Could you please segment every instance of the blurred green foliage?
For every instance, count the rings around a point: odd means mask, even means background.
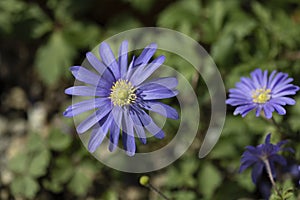
[[[32,69],[44,91],[40,100],[51,104],[48,95],[60,91],[59,95],[63,95],[63,89],[72,85],[73,80],[68,69],[71,65],[79,65],[83,60],[86,53],[104,39],[127,29],[146,26],[160,26],[183,32],[203,45],[213,58],[221,72],[226,88],[231,88],[243,76],[248,76],[249,72],[258,67],[263,69],[283,71],[295,78],[295,84],[300,84],[300,4],[299,0],[276,0],[272,1],[236,0],[223,1],[219,0],[146,0],[142,2],[138,0],[86,0],[0,0],[0,38],[2,61],[10,66],[15,64],[15,54],[20,61],[26,64],[26,69]],[[71,100],[64,96],[58,107],[50,109],[53,113],[48,116],[50,129],[48,135],[44,136],[40,133],[27,133],[26,147],[9,160],[7,167],[13,174],[13,179],[10,184],[5,186],[10,192],[12,197],[22,197],[26,199],[84,199],[88,198],[105,200],[128,199],[128,188],[136,188],[140,194],[136,199],[150,199],[151,193],[138,185],[139,174],[128,174],[115,171],[101,164],[88,154],[78,139],[71,134],[74,130],[68,132],[56,127],[51,120],[54,115],[61,112]],[[258,145],[269,131],[274,133],[277,141],[281,139],[278,130],[269,122],[251,115],[244,118],[232,116],[233,108],[229,107],[225,126],[220,140],[209,156],[201,160],[197,158],[199,144],[192,146],[184,156],[165,169],[158,172],[149,173],[149,177],[163,177],[165,181],[159,187],[166,194],[175,199],[216,199],[229,200],[243,198],[259,198],[256,187],[251,182],[249,170],[241,174],[237,173],[241,155],[246,145]],[[288,108],[288,116],[275,118],[279,123],[290,130],[285,137],[291,140],[290,144],[296,151],[294,160],[300,160],[299,126],[300,106],[299,94],[296,98],[298,104]],[[194,85],[198,93],[201,113],[200,129],[196,141],[201,141],[209,119],[204,119],[210,109],[210,99],[201,77]],[[168,63],[187,77],[190,82],[195,81],[195,73],[184,60],[173,57]],[[289,189],[293,183],[289,182],[285,196],[295,196]],[[170,126],[166,131],[170,136],[174,127]],[[27,83],[30,88],[32,79],[28,76]],[[28,53],[22,54],[22,48]],[[74,126],[67,123],[69,127]]]

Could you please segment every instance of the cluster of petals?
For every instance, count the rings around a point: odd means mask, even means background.
[[[257,117],[263,114],[267,119],[271,118],[274,111],[281,115],[285,115],[287,110],[282,106],[289,105],[293,105],[296,103],[295,100],[288,96],[295,95],[299,88],[298,86],[291,84],[293,78],[288,77],[288,74],[280,72],[272,71],[269,76],[267,70],[263,71],[260,69],[256,69],[251,73],[251,77],[242,77],[240,82],[236,83],[236,88],[230,89],[229,92],[229,97],[226,102],[226,103],[236,107],[234,114],[235,115],[241,114],[244,118],[250,111],[255,110]]]
[[[116,59],[109,45],[104,42],[100,44],[99,49],[101,60],[89,51],[85,56],[93,69],[93,71],[81,66],[73,66],[70,70],[76,79],[84,84],[66,89],[64,93],[75,96],[87,96],[91,98],[69,106],[63,113],[65,117],[73,117],[87,111],[94,110],[94,112],[80,123],[77,127],[77,132],[80,134],[92,129],[88,145],[89,151],[94,153],[109,132],[109,150],[114,151],[118,145],[119,137],[122,136],[123,147],[128,155],[133,156],[136,151],[135,136],[137,136],[142,143],[146,143],[146,131],[158,138],[164,138],[164,131],[158,126],[149,115],[147,111],[155,112],[167,118],[175,119],[179,118],[177,111],[173,108],[159,101],[159,100],[176,96],[178,92],[175,88],[179,81],[174,77],[164,77],[149,80],[149,77],[162,65],[165,60],[165,56],[159,56],[155,59],[151,60],[158,46],[153,43],[147,46],[137,58],[133,57],[129,64],[128,59],[128,42],[124,40],[120,46],[118,58]]]
[[[252,146],[247,146],[245,151],[242,156],[241,161],[241,165],[239,171],[242,172],[251,166],[253,166],[252,173],[252,180],[255,184],[257,181],[261,176],[263,172],[263,171],[266,167],[266,161],[269,164],[271,171],[273,177],[276,177],[275,164],[276,163],[283,166],[287,164],[287,162],[285,158],[278,153],[281,151],[287,151],[294,152],[294,150],[290,148],[283,148],[281,147],[289,141],[285,140],[279,142],[275,145],[271,143],[270,144],[271,134],[268,134],[265,139],[265,143],[257,146],[256,147]]]

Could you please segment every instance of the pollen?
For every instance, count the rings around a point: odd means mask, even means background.
[[[269,99],[270,101],[271,95],[271,91],[270,89],[260,88],[262,89],[258,89],[252,92],[252,98],[254,103],[258,103],[261,104],[266,103]]]
[[[109,97],[115,106],[125,106],[134,103],[137,97],[135,93],[136,89],[128,80],[118,80],[118,81],[114,83],[111,89],[111,92]]]

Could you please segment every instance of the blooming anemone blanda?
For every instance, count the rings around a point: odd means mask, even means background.
[[[87,85],[74,86],[66,89],[65,93],[69,95],[80,96],[88,96],[93,98],[73,104],[68,107],[63,114],[66,117],[73,117],[89,110],[94,110],[94,113],[89,116],[80,123],[76,128],[78,133],[81,134],[92,128],[91,134],[88,145],[88,150],[93,153],[103,141],[109,131],[109,150],[113,152],[116,148],[121,134],[124,149],[128,155],[132,156],[136,153],[135,134],[142,143],[146,144],[146,138],[145,129],[155,137],[160,139],[164,137],[164,132],[156,124],[149,115],[146,110],[155,112],[167,118],[175,119],[179,118],[177,111],[173,108],[159,101],[161,99],[170,98],[176,96],[179,92],[175,89],[179,81],[174,77],[165,77],[147,80],[165,61],[165,57],[162,55],[150,61],[157,49],[157,45],[153,43],[147,46],[137,58],[133,57],[128,66],[128,41],[123,41],[119,49],[118,59],[116,59],[108,43],[102,42],[99,47],[99,53],[102,61],[89,51],[86,55],[87,60],[95,70],[95,73],[81,66],[74,66],[69,69],[77,80]]]
[[[256,117],[260,116],[262,113],[267,119],[271,118],[274,111],[281,115],[285,115],[286,111],[282,106],[289,105],[293,105],[297,102],[291,98],[286,96],[295,95],[299,88],[299,87],[290,83],[294,80],[288,77],[288,74],[280,72],[272,71],[269,77],[267,70],[263,71],[260,69],[255,69],[251,74],[251,78],[246,77],[242,77],[240,82],[236,83],[236,88],[230,89],[229,92],[229,97],[226,101],[226,103],[237,107],[234,112],[234,116],[240,114],[244,117],[252,110],[256,110]]]

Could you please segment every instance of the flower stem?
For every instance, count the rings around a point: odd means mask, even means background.
[[[271,119],[272,123],[277,129],[281,134],[282,131],[282,127],[278,124],[274,118],[273,116]]]
[[[282,199],[284,199],[281,193],[278,189],[277,187],[274,179],[272,173],[269,161],[267,160],[269,159],[265,159],[264,161],[267,172],[269,176],[270,182],[271,180],[272,185],[275,190],[276,194]]]
[[[167,200],[171,200],[169,198],[165,196],[162,192],[155,187],[149,183],[147,185],[149,189],[150,189],[155,192],[159,195],[164,199]]]
[[[164,199],[167,200],[171,200],[167,197],[160,191],[149,182],[150,178],[149,176],[145,175],[144,175],[140,177],[139,181],[142,186],[146,187],[155,192],[159,195]]]

